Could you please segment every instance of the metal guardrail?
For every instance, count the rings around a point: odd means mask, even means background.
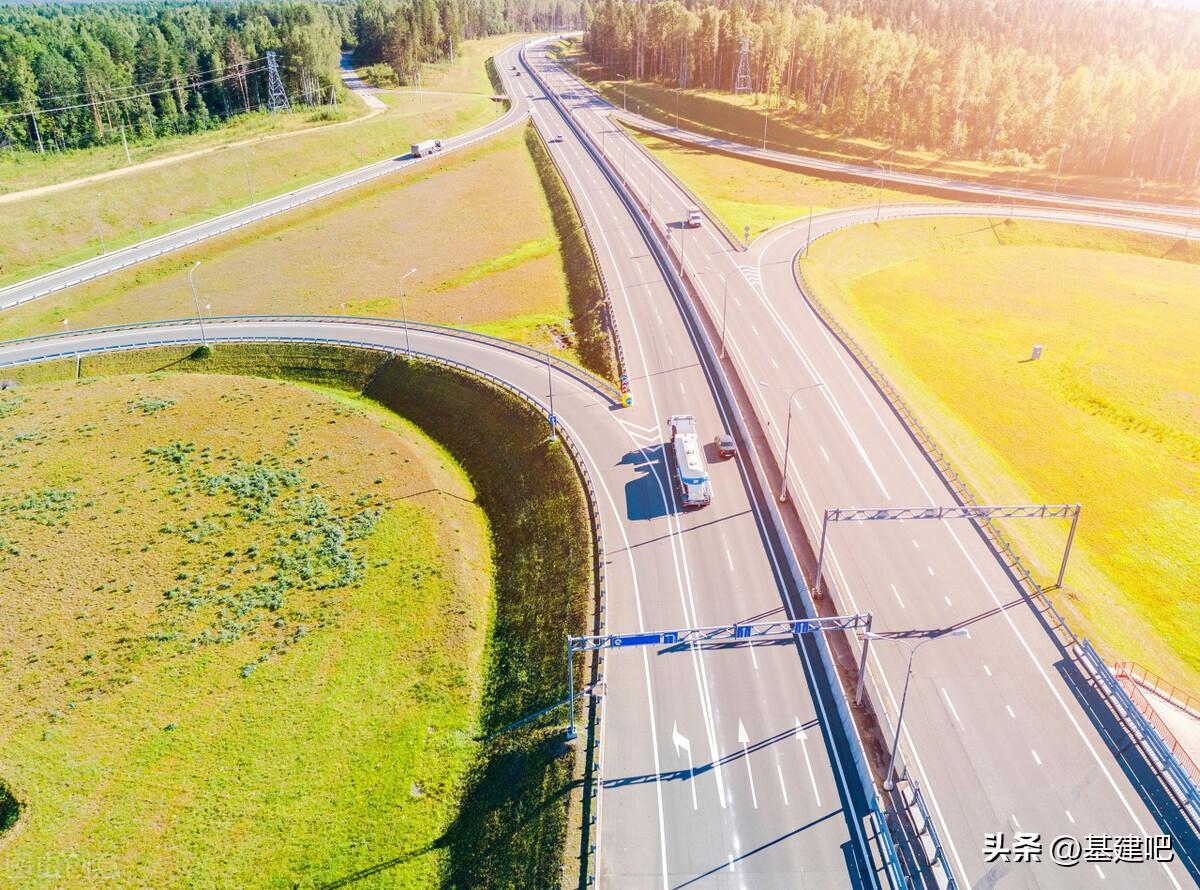
[[[1197,718],[1200,718],[1200,697],[1184,690],[1159,675],[1132,661],[1125,661],[1114,664],[1114,672],[1119,676],[1128,676],[1131,680],[1154,694],[1167,699],[1182,710]]]
[[[978,497],[962,478],[895,386],[874,361],[817,297],[800,264],[797,260],[793,265],[793,277],[802,295],[817,316],[835,336],[884,397],[959,504],[975,507],[981,506]],[[1012,572],[1030,597],[1041,603],[1041,613],[1050,615],[1054,622],[1051,629],[1060,635],[1060,642],[1067,646],[1075,643],[1078,637],[1023,563],[1013,546],[990,518],[972,519],[996,554]]]
[[[225,215],[241,213],[258,205],[264,208],[259,212],[204,234],[163,245],[149,253],[129,258],[105,269],[0,305],[0,312],[113,273],[286,212],[409,167],[435,156],[409,158],[406,163],[397,163],[397,159],[380,161],[337,175],[326,180],[260,201]],[[519,122],[525,117],[525,113],[515,113],[515,104],[504,115],[513,118],[494,128],[495,121],[460,136],[446,140],[446,151],[456,151],[498,134]],[[99,256],[0,288],[0,299],[9,291],[58,275],[75,267],[96,261]],[[218,216],[150,238],[147,243],[170,240],[189,231],[210,224]],[[307,196],[302,196],[279,207],[265,210],[265,205],[302,194],[305,190],[327,183],[332,187]],[[135,243],[111,252],[117,254],[134,249],[139,245]],[[380,168],[363,176],[358,175],[375,167]]]
[[[693,205],[700,208],[707,208],[706,203],[649,150],[644,150],[643,155],[686,196]],[[749,248],[745,240],[732,231],[721,217],[715,214],[706,214],[711,222],[735,250],[745,251]],[[616,115],[619,122],[633,130],[661,139],[671,140],[670,135],[653,131],[640,126],[634,121],[627,118],[625,114],[614,109],[611,115]]]
[[[546,143],[540,131],[535,125],[534,129],[547,155],[555,166],[578,219],[592,257],[593,264],[602,288],[602,296],[606,327],[612,340],[618,375],[627,378],[628,373],[619,330],[617,324],[609,287],[602,267],[595,259],[597,253],[590,229],[574,194],[566,184],[565,173]]]
[[[1157,710],[1141,691],[1137,682],[1131,677],[1117,668],[1115,674],[1117,682],[1127,694],[1138,710],[1151,724],[1194,783],[1200,783],[1200,769],[1188,752],[1179,742],[1175,735],[1158,714]]]
[[[606,627],[606,606],[607,590],[605,545],[597,492],[582,454],[569,431],[560,422],[557,426],[559,436],[575,467],[585,491],[592,528],[595,589],[595,608],[594,631],[602,634]],[[588,833],[598,823],[599,801],[600,725],[603,717],[604,697],[593,695],[588,728],[589,749],[585,760],[583,837],[580,844],[585,851],[589,848]],[[548,419],[550,407],[522,389],[483,370],[462,362],[414,350],[411,357],[453,369],[481,380],[523,400]],[[99,354],[174,345],[199,345],[199,337],[166,338],[49,353],[13,362],[0,362],[0,368],[84,355]],[[360,348],[401,357],[402,352],[373,342],[347,338],[209,334],[207,342],[305,342]],[[602,383],[612,393],[612,384],[583,369],[556,359],[560,371],[576,377],[585,377]],[[592,688],[598,688],[603,683],[604,653],[596,652],[591,667]],[[137,324],[90,329],[91,333],[178,324],[195,324],[195,319],[155,324]],[[505,346],[545,357],[539,350],[504,341],[498,341]],[[474,334],[430,325],[439,332],[450,335]],[[65,338],[59,337],[32,337],[10,343]],[[498,338],[475,334],[481,341],[494,345]],[[594,883],[594,873],[585,875],[588,884]],[[592,863],[592,856],[584,866],[585,873]],[[240,321],[252,317],[236,316]]]
[[[1082,638],[1076,648],[1081,660],[1096,678],[1111,705],[1134,736],[1143,740],[1186,809],[1190,808],[1195,816],[1200,817],[1200,787],[1172,752],[1151,722],[1139,709],[1127,691],[1103,661],[1088,640]]]
[[[219,327],[223,324],[265,322],[279,323],[298,322],[332,323],[401,329],[452,337],[479,343],[534,358],[576,378],[602,393],[616,403],[620,404],[621,392],[612,382],[589,370],[534,347],[468,329],[414,321],[404,322],[389,318],[357,316],[296,314],[292,315],[238,315],[205,317],[204,324]],[[11,347],[46,341],[63,341],[100,334],[199,325],[195,317],[149,322],[138,322],[81,329],[69,332],[31,336],[0,342],[0,351]],[[180,340],[162,341],[160,345],[173,345],[199,343],[199,337]],[[94,350],[85,348],[66,351],[59,355],[73,355]],[[0,361],[0,367],[21,364],[26,361]],[[339,338],[322,338],[320,342],[342,342]],[[273,335],[269,340],[300,339]],[[376,343],[372,348],[382,348]]]
[[[543,88],[562,112],[573,131],[597,161],[625,204],[657,259],[672,292],[676,296],[687,323],[696,335],[698,348],[707,351],[711,364],[715,387],[723,393],[731,409],[731,420],[744,442],[750,437],[723,369],[705,333],[696,308],[689,296],[686,284],[675,270],[673,259],[646,218],[646,207],[613,160],[593,138],[576,124],[553,92],[543,84]],[[836,717],[851,744],[852,767],[858,782],[870,802],[876,795],[863,743],[844,696],[830,650],[823,638],[817,637],[815,646],[820,664],[816,667],[831,686]],[[803,607],[812,615],[818,614],[792,548],[784,546],[782,554],[789,573],[795,580]],[[773,498],[768,496],[764,502],[765,517],[782,543],[790,539]],[[762,492],[772,491],[764,470],[752,451],[748,466]],[[879,832],[890,832],[886,821],[880,821]],[[893,880],[889,870],[888,881]]]

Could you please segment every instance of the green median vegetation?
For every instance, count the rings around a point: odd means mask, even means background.
[[[1200,563],[1194,545],[1200,526],[1200,403],[1194,356],[1200,353],[1200,251],[1194,243],[1088,227],[983,218],[900,220],[845,229],[815,242],[801,267],[821,299],[896,384],[984,503],[1083,503],[1083,512],[1063,591],[1051,592],[1078,631],[1094,638],[1112,658],[1134,659],[1190,688],[1200,687],[1200,655],[1194,643],[1200,620]],[[1065,538],[1065,523],[1023,520],[1005,526],[1043,584],[1054,584]],[[1030,361],[1033,346],[1044,346],[1042,358]]]
[[[562,745],[561,717],[484,742],[490,732],[563,696],[562,638],[583,627],[594,585],[590,526],[581,484],[564,450],[545,441],[545,425],[526,404],[456,372],[360,350],[282,344],[218,347],[198,359],[184,346],[84,358],[77,381],[73,361],[17,369],[18,389],[0,400],[0,450],[9,470],[0,489],[0,530],[9,622],[0,625],[3,701],[0,818],[0,886],[323,886],[361,881],[399,887],[552,886],[561,875],[572,754]]]

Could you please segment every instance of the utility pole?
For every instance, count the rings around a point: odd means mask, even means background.
[[[763,119],[763,130],[762,145],[764,152],[767,147],[768,109],[769,108],[764,104]]]
[[[200,309],[197,292],[193,277],[195,269],[200,265],[200,261],[196,261],[189,270],[188,274],[188,278],[193,298],[196,313],[200,329],[202,341],[202,345],[207,346],[207,342],[204,324],[203,315]]]
[[[808,216],[808,227],[806,239],[803,252],[803,257],[808,257],[809,249],[811,243],[813,214],[813,205],[810,204],[810,210]]]
[[[248,190],[250,204],[255,204],[255,198],[250,171],[248,164],[247,154],[243,153],[242,157],[246,182]]]
[[[94,205],[93,210],[94,221],[96,232],[102,248],[102,254],[106,256],[108,252],[106,245],[98,214],[98,210]]]
[[[418,270],[414,266],[411,270],[401,277],[399,284],[400,295],[402,306],[402,316],[405,334],[406,356],[411,357],[411,348],[407,318],[406,303],[404,292],[404,282],[409,276]]]
[[[29,110],[30,118],[32,122],[38,146],[39,153],[44,153],[44,148],[37,121],[36,114],[32,101],[29,105]]]
[[[120,131],[125,155],[127,162],[127,166],[132,164],[123,123],[120,126]]]
[[[1067,145],[1064,143],[1060,145],[1060,150],[1054,186],[1054,193],[1057,194],[1059,185],[1059,181],[1061,173],[1062,165]]]

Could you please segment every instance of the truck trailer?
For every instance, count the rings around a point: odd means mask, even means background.
[[[411,146],[411,154],[417,158],[424,157],[439,152],[443,149],[443,142],[439,139],[433,139],[416,143]]]
[[[671,454],[674,466],[675,487],[679,495],[681,506],[685,509],[704,507],[711,502],[711,487],[706,463],[693,415],[672,415],[668,421],[671,432]]]

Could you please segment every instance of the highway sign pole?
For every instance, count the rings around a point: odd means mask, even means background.
[[[861,705],[865,682],[868,655],[872,637],[870,636],[873,617],[873,613],[868,612],[866,616],[866,628],[863,640],[863,650],[860,658],[858,679],[857,683],[855,701],[855,705]]]
[[[820,596],[822,579],[823,565],[830,514],[830,510],[825,510],[823,516],[821,537],[820,541],[816,573],[813,585],[813,592],[814,596]]]
[[[1073,516],[1057,579],[1056,586],[1059,590],[1062,588],[1068,560],[1076,530],[1080,513],[1080,510],[1076,509]]]
[[[196,313],[200,328],[202,341],[202,345],[207,346],[203,317],[200,309],[196,287],[194,281],[193,273],[200,264],[197,260],[189,270],[188,274],[188,278],[193,298]]]
[[[728,273],[723,278],[723,298],[722,321],[720,344],[720,358],[725,359],[725,349],[727,318],[728,284]]]

